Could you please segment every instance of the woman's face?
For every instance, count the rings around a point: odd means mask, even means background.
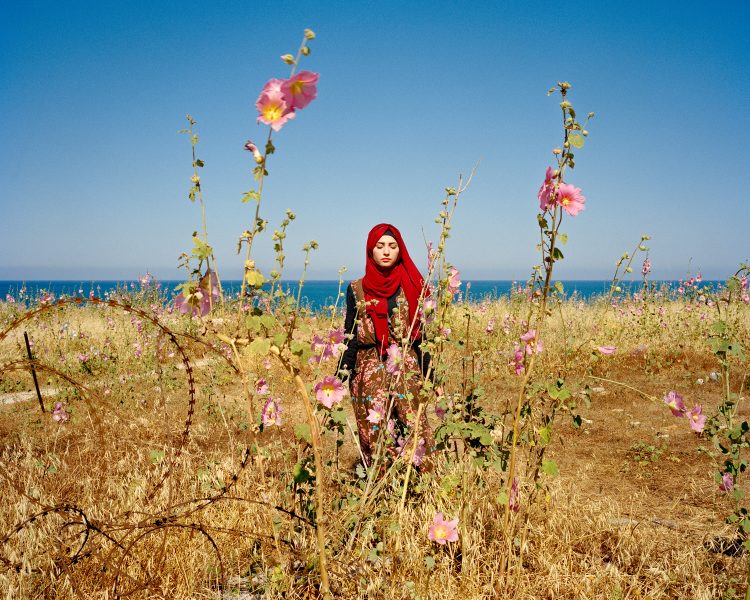
[[[390,267],[397,263],[399,255],[399,247],[397,242],[391,235],[383,235],[377,242],[372,251],[373,258],[377,265],[381,267]]]

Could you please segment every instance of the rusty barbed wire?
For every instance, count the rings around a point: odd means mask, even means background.
[[[161,534],[156,562],[150,557],[150,570],[155,574],[167,558],[166,547],[168,535],[173,532],[190,531],[198,534],[210,545],[219,565],[218,578],[221,587],[224,582],[224,563],[219,546],[212,534],[218,533],[278,542],[273,536],[237,529],[210,526],[198,520],[200,513],[220,502],[240,502],[262,505],[312,527],[313,523],[303,516],[263,500],[228,495],[236,485],[242,473],[251,462],[252,450],[246,447],[239,465],[216,493],[210,496],[181,499],[151,513],[129,509],[107,522],[91,520],[86,509],[73,502],[65,501],[50,505],[28,493],[23,484],[12,477],[10,465],[0,470],[0,475],[17,494],[40,509],[17,523],[0,541],[0,566],[18,573],[29,568],[34,557],[24,556],[22,561],[13,560],[4,554],[9,543],[23,531],[53,516],[60,516],[62,520],[58,527],[59,539],[64,539],[63,532],[74,541],[57,549],[51,544],[35,556],[47,555],[57,571],[66,572],[87,560],[101,562],[101,568],[112,576],[111,589],[115,597],[125,597],[150,588],[156,578],[146,565],[138,562],[133,555],[138,545],[151,536]],[[131,304],[111,299],[75,297],[56,301],[27,311],[0,332],[0,343],[23,324],[48,311],[87,304],[125,311],[149,322],[168,338],[178,352],[186,374],[188,391],[187,415],[179,442],[168,464],[142,501],[146,505],[152,501],[172,475],[188,441],[195,412],[196,388],[193,366],[185,348],[177,341],[180,336],[199,343],[224,358],[237,374],[238,368],[212,344],[189,334],[175,332],[157,318]],[[103,397],[71,376],[37,358],[7,361],[0,366],[0,373],[28,370],[31,364],[39,371],[58,377],[76,389],[87,408],[101,440],[104,433],[100,411],[107,403]],[[145,577],[138,578],[127,572],[127,560],[135,560]],[[32,573],[46,574],[43,568],[31,567]],[[123,577],[131,583],[126,590]],[[137,514],[138,521],[128,520]]]

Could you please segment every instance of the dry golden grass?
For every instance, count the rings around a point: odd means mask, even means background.
[[[249,367],[254,377],[265,376],[284,407],[282,428],[268,428],[257,436],[260,451],[248,457],[247,403],[237,374],[218,352],[186,337],[177,337],[195,368],[195,406],[191,417],[188,375],[172,342],[154,326],[116,308],[67,307],[40,314],[0,342],[0,364],[24,359],[23,329],[32,335],[37,359],[81,385],[78,389],[53,372],[39,372],[49,411],[56,400],[66,402],[72,420],[60,425],[41,413],[36,398],[0,405],[0,580],[0,588],[8,598],[144,598],[317,597],[318,579],[310,484],[293,485],[293,466],[310,451],[294,437],[294,426],[305,418],[288,376],[274,364],[267,370],[259,356]],[[660,399],[668,389],[680,390],[688,403],[701,402],[709,413],[720,402],[720,389],[707,375],[718,367],[706,343],[712,309],[680,302],[626,303],[619,309],[568,302],[554,309],[546,328],[538,379],[563,378],[576,394],[588,383],[594,389],[591,407],[578,406],[584,422],[577,430],[561,411],[548,452],[560,466],[560,477],[543,477],[533,503],[527,503],[534,484],[522,477],[521,511],[514,515],[510,534],[503,529],[499,473],[477,469],[467,458],[439,462],[436,472],[413,480],[403,512],[399,507],[404,468],[397,464],[381,479],[379,492],[362,508],[362,484],[351,468],[358,454],[349,430],[338,452],[333,430],[324,435],[326,519],[331,587],[336,598],[741,598],[750,564],[746,556],[729,557],[707,551],[703,542],[732,531],[723,521],[734,507],[716,488],[711,459],[697,448],[705,444],[659,402],[648,401],[632,389],[589,377],[619,381]],[[452,340],[443,358],[443,380],[447,397],[456,397],[472,371],[484,390],[483,407],[502,414],[515,402],[519,382],[507,365],[527,307],[517,299],[456,308],[451,316]],[[460,518],[460,542],[440,547],[427,539],[427,529],[436,511]],[[0,372],[0,393],[5,401],[33,388],[27,366]],[[741,304],[730,318],[747,343],[750,311]],[[200,334],[197,324],[168,315],[160,316],[170,329]],[[734,362],[733,389],[746,385],[747,363]],[[11,307],[0,307],[0,329],[12,320]],[[594,350],[601,345],[618,346],[614,356],[602,356]],[[324,330],[329,321],[308,319],[308,325]],[[744,397],[739,412],[748,413]],[[495,331],[485,332],[491,318]]]

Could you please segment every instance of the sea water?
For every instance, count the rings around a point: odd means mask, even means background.
[[[137,292],[141,290],[141,282],[137,280],[128,281],[106,280],[85,281],[79,280],[0,280],[0,301],[12,299],[16,301],[29,302],[51,293],[55,298],[93,295],[104,298],[117,291]],[[513,289],[525,283],[508,280],[468,280],[461,284],[461,299],[477,302],[488,299],[508,298]],[[300,303],[312,310],[319,310],[335,303],[339,292],[339,282],[335,280],[311,280],[304,283]],[[609,294],[612,282],[608,280],[562,280],[565,296],[590,301]],[[168,302],[176,295],[176,287],[184,282],[178,280],[152,280],[149,285],[158,287]],[[227,280],[222,282],[225,294],[234,295],[240,294],[241,280]],[[679,281],[652,281],[657,289],[666,289],[675,294],[681,285]],[[623,292],[631,294],[640,291],[643,282],[637,281],[619,282]],[[283,281],[280,285],[296,297],[299,287],[299,281]],[[704,281],[700,284],[703,289],[714,290],[723,282],[715,281]],[[338,301],[339,308],[346,302],[342,296]],[[348,284],[346,280],[340,290],[344,293]]]

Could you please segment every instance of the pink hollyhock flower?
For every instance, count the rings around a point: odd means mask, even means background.
[[[493,318],[494,319],[489,319],[487,325],[485,329],[485,333],[489,335],[493,333],[495,328],[495,319]]]
[[[315,385],[313,389],[316,395],[316,399],[330,410],[334,404],[338,404],[346,394],[344,386],[339,378],[331,376],[325,376],[323,380]]]
[[[515,345],[513,358],[508,365],[514,367],[515,373],[518,377],[522,374],[525,368],[523,363],[524,357],[524,353],[520,346],[517,342]]]
[[[407,459],[410,456],[412,451],[414,451],[412,462],[415,466],[420,466],[422,463],[426,454],[426,448],[424,439],[421,437],[415,450],[412,439],[408,440],[402,437],[399,437],[397,443],[397,452],[400,457],[406,455]]]
[[[702,413],[702,407],[700,404],[696,404],[693,409],[686,414],[690,422],[691,429],[697,433],[701,433],[705,426],[706,419],[706,415]]]
[[[644,276],[648,275],[651,271],[652,265],[651,266],[651,262],[647,257],[643,262],[642,271],[642,275]]]
[[[436,316],[437,302],[434,298],[426,298],[423,303],[423,311],[425,322],[425,324],[429,324],[433,322]]]
[[[398,345],[394,343],[390,345],[387,351],[386,369],[389,374],[394,375],[399,374],[401,370],[403,362],[403,355]]]
[[[52,415],[52,419],[56,422],[64,422],[69,420],[69,416],[62,402],[56,402]]]
[[[264,395],[269,393],[269,387],[266,378],[259,378],[256,383],[256,395]]]
[[[293,110],[305,108],[310,102],[316,98],[317,92],[317,84],[320,74],[308,71],[302,71],[282,83],[281,90],[289,104],[289,108]]]
[[[277,80],[269,81],[256,102],[256,107],[259,112],[257,121],[271,126],[274,131],[279,131],[286,122],[294,118],[295,114],[293,109],[289,106],[281,89],[276,90],[274,85],[268,85]]]
[[[458,518],[448,521],[445,520],[442,512],[437,512],[431,525],[428,532],[428,539],[437,543],[444,545],[448,542],[454,542],[458,540],[458,532],[457,528],[458,522]]]
[[[530,354],[539,353],[543,350],[543,344],[536,339],[536,330],[532,329],[520,336],[521,341],[522,341],[526,344],[525,349],[526,354]]]
[[[282,420],[281,416],[282,408],[278,400],[268,398],[262,410],[261,419],[264,426],[270,426],[274,425],[279,426],[282,424]]]
[[[584,209],[585,198],[582,194],[581,189],[575,187],[571,184],[566,184],[564,183],[559,186],[557,194],[556,203],[560,205],[566,212],[572,216],[576,216],[580,211]]]
[[[341,353],[346,347],[343,327],[329,331],[325,338],[316,334],[313,338],[311,345],[311,350],[316,356],[311,357],[308,362],[312,364],[318,364],[332,357],[339,357]]]
[[[677,417],[685,416],[686,411],[686,407],[684,403],[683,398],[680,394],[675,391],[670,391],[664,396],[663,400],[671,410],[673,415]]]
[[[440,405],[436,405],[434,409],[435,415],[441,420],[445,418],[446,413],[446,409]]]
[[[748,287],[748,277],[749,276],[745,275],[740,279],[740,286],[743,290]]]
[[[519,483],[518,478],[514,476],[511,486],[509,496],[509,509],[513,512],[518,512],[520,509],[520,504]]]
[[[616,347],[614,346],[600,346],[596,349],[603,355],[611,355],[615,353],[616,351]]]
[[[262,93],[265,92],[280,94],[283,94],[282,87],[285,82],[285,80],[273,78],[268,80],[262,89]]]
[[[552,202],[550,202],[550,197],[553,192],[554,188],[553,176],[554,172],[552,168],[548,166],[546,172],[545,179],[540,188],[538,193],[538,197],[540,205],[540,209],[542,212],[546,211],[549,206],[554,203],[554,197]]]
[[[205,316],[210,312],[211,306],[217,303],[220,298],[218,279],[215,273],[209,270],[200,280],[196,291],[186,297],[182,292],[175,297],[174,302],[175,306],[182,315],[191,312],[193,316]]]
[[[451,266],[448,270],[448,290],[451,295],[455,295],[460,289],[461,283],[460,277],[460,273],[455,267]]]
[[[698,273],[695,278],[696,283],[698,283],[702,282],[702,274],[700,273]]]
[[[719,487],[720,490],[728,493],[732,491],[734,487],[734,482],[731,473],[722,473],[722,482]]]
[[[344,328],[342,327],[330,330],[327,337],[327,342],[330,347],[330,351],[335,358],[339,357],[341,352],[346,348]]]
[[[311,343],[311,351],[315,354],[307,361],[311,364],[319,364],[322,362],[327,360],[333,356],[333,353],[331,348],[324,338],[316,334]]]
[[[382,402],[376,402],[372,404],[372,405],[366,418],[367,421],[375,425],[381,422],[385,417],[385,410],[384,406]]]

